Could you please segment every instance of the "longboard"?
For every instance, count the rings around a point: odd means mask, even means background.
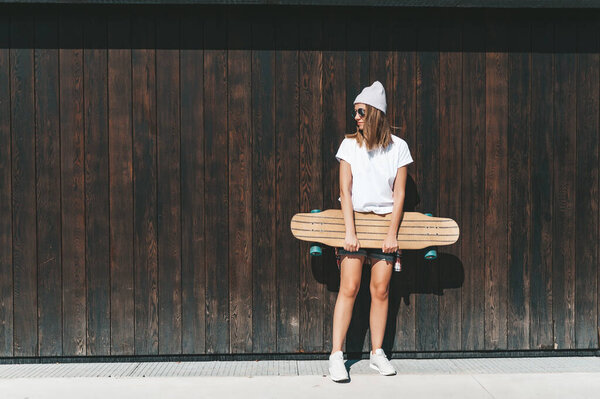
[[[417,212],[404,212],[397,235],[398,249],[422,249],[434,246],[452,245],[458,240],[460,232],[457,223],[449,218],[433,217]],[[343,247],[345,242],[345,227],[343,215],[341,209],[331,209],[312,213],[299,213],[294,215],[291,221],[291,231],[296,238],[305,241],[316,242],[334,247]],[[383,215],[372,213],[366,213],[354,212],[354,220],[357,237],[362,248],[381,248],[386,237],[391,219],[391,214]]]

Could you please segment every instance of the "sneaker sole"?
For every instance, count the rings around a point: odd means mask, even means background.
[[[380,370],[377,366],[371,363],[369,364],[370,368],[371,368],[377,371],[382,375],[387,376],[392,376],[397,374],[397,372],[395,371],[392,373],[385,373]]]
[[[332,377],[332,375],[331,371],[329,371],[329,375],[331,380],[335,382],[342,382],[349,381],[349,377],[350,376],[339,379],[336,379]]]

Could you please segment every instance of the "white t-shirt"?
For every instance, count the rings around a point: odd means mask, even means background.
[[[336,154],[337,161],[344,160],[351,164],[352,176],[352,201],[354,210],[360,212],[373,212],[379,214],[391,213],[393,209],[393,185],[398,169],[413,162],[407,143],[403,139],[391,134],[392,142],[386,149],[381,148],[367,151],[365,143],[361,148],[355,138],[344,138]]]

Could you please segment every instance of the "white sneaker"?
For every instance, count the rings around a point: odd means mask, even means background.
[[[396,371],[395,369],[387,358],[383,350],[380,348],[375,351],[376,354],[370,353],[370,367],[375,370],[379,371],[380,374],[387,376],[395,375]]]
[[[330,377],[333,381],[338,382],[345,381],[349,380],[349,376],[346,368],[344,363],[343,352],[341,351],[337,351],[330,355],[329,360],[329,369]]]

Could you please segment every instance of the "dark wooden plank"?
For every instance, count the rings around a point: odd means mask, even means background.
[[[509,94],[508,105],[508,253],[508,281],[507,348],[513,350],[528,349],[530,341],[530,310],[529,306],[530,276],[530,252],[529,248],[531,225],[530,172],[530,116],[531,92],[530,88],[531,76],[531,42],[529,21],[516,17],[511,23],[508,36],[508,43],[510,50],[508,57],[508,90]]]
[[[599,167],[598,158],[599,86],[598,23],[586,20],[579,23],[577,29],[577,78],[576,101],[577,106],[576,157],[576,207],[575,224],[576,228],[575,247],[576,260],[575,279],[575,340],[574,347],[580,349],[599,348],[598,335],[597,283],[598,275],[598,249],[599,245],[598,220],[598,189]]]
[[[462,137],[461,194],[461,218],[459,223],[461,230],[461,259],[464,271],[464,282],[462,288],[462,315],[461,350],[484,350],[484,316],[485,292],[484,243],[484,208],[477,204],[483,204],[485,200],[484,192],[485,146],[486,109],[485,104],[485,69],[486,65],[485,54],[485,36],[484,25],[474,14],[467,14],[463,27],[462,41],[463,61]]]
[[[300,38],[299,71],[300,87],[299,98],[300,122],[300,209],[307,211],[317,208],[323,209],[322,172],[322,152],[321,144],[323,132],[322,119],[322,77],[323,61],[321,48],[322,40],[322,17],[302,10],[302,19],[300,23]],[[323,266],[321,257],[310,257],[307,242],[301,246],[300,266],[300,350],[306,352],[320,352],[324,350],[323,343],[323,310],[324,288],[321,283]]]
[[[507,234],[507,171],[508,165],[507,142],[508,118],[508,55],[506,51],[506,40],[507,26],[503,20],[488,14],[486,28],[486,124],[485,145],[486,149],[485,166],[485,230],[485,348],[491,350],[507,348]]]
[[[38,316],[38,343],[40,356],[57,356],[62,354],[62,340],[61,255],[61,232],[60,169],[59,101],[58,26],[58,15],[54,13],[35,16],[35,81],[36,161],[37,220]]]
[[[416,22],[410,15],[406,15],[396,23],[392,25],[392,33],[395,39],[393,43],[397,50],[394,54],[394,100],[395,108],[393,125],[399,127],[395,134],[407,142],[413,158],[417,160],[416,105]],[[409,256],[403,258],[403,269],[401,273],[392,273],[389,301],[390,305],[388,317],[396,317],[395,326],[392,330],[394,339],[393,351],[407,351],[415,349],[415,325],[416,319],[414,297],[415,275],[416,268],[411,266],[409,260],[414,259]],[[416,176],[415,162],[408,166],[408,175],[404,210],[414,210],[415,200],[414,180]],[[393,320],[389,319],[388,324],[389,328]]]
[[[203,94],[204,79],[203,56],[203,21],[198,15],[182,16],[181,25],[180,75],[181,85],[181,148],[185,149],[181,154],[181,171],[182,231],[182,350],[184,354],[205,353],[205,298],[206,282],[205,275],[206,265],[204,257],[205,249],[204,212],[204,118],[203,113],[196,110],[202,110],[204,105]]]
[[[346,45],[346,110],[351,110],[354,108],[353,104],[354,100],[363,88],[371,84],[370,79],[370,57],[369,53],[370,39],[370,34],[357,35],[354,26],[364,22],[362,13],[358,11],[347,12]],[[357,130],[356,123],[348,111],[346,122],[346,127],[345,134],[351,134]],[[340,136],[339,140],[341,144],[343,137]]]
[[[300,328],[299,323],[299,283],[300,279],[299,256],[300,241],[292,236],[288,223],[299,208],[299,103],[298,58],[299,32],[298,22],[291,16],[278,18],[276,22],[276,77],[275,86],[276,145],[276,190],[275,194],[276,210],[276,241],[277,321],[277,352],[298,352]]]
[[[135,354],[143,355],[158,354],[158,299],[157,218],[157,166],[156,121],[155,38],[156,30],[154,18],[144,14],[132,17],[132,89],[133,149],[134,231],[135,341]]]
[[[349,112],[354,108],[353,101],[364,87],[371,85],[370,74],[370,55],[371,29],[370,25],[364,25],[366,30],[364,34],[357,35],[354,27],[364,23],[364,10],[353,10],[347,14],[346,44],[346,129],[344,133],[349,134],[356,132],[357,128],[356,123]],[[369,289],[370,269],[364,268],[359,292],[356,299],[351,322],[346,336],[345,351],[351,353],[362,352],[370,350],[370,340],[366,336],[368,332],[370,295]],[[338,139],[338,147],[344,138],[341,134]],[[339,164],[337,170],[339,174]]]
[[[396,8],[403,9],[417,7],[448,7],[457,6],[463,8],[513,8],[517,9],[526,8],[542,9],[549,8],[579,8],[583,9],[600,7],[600,0],[588,0],[576,2],[565,0],[470,0],[466,1],[446,0],[414,0],[407,2],[384,0],[372,0],[367,3],[369,7],[382,7],[386,9],[392,9]],[[177,4],[223,5],[236,6],[242,5],[263,6],[326,6],[349,7],[364,6],[366,3],[356,0],[177,0]],[[172,5],[174,0],[0,0],[0,3],[45,3],[52,4],[56,3],[77,4],[164,4]]]
[[[333,11],[325,15],[326,21],[323,26],[324,49],[323,54],[323,131],[328,133],[323,135],[323,169],[322,173],[324,209],[340,209],[339,194],[339,164],[334,155],[335,155],[346,130],[346,121],[350,112],[346,105],[346,59],[343,50],[346,45],[346,23],[345,16]],[[333,250],[326,250],[323,255],[323,272],[325,286],[324,299],[324,328],[323,333],[324,351],[330,350],[332,343],[333,314],[339,288],[339,272]]]
[[[158,220],[159,326],[159,354],[174,354],[181,353],[181,340],[182,336],[181,315],[181,213],[180,186],[180,167],[179,72],[179,18],[169,14],[156,18],[157,40],[156,60],[157,130],[157,167],[158,189],[157,200]]]
[[[577,231],[575,221],[576,167],[576,84],[577,80],[576,49],[576,21],[561,20],[555,23],[554,88],[554,124],[555,130],[553,138],[554,151],[553,223],[553,243],[552,296],[555,344],[558,349],[572,349],[575,345],[574,309],[575,283],[575,236]]]
[[[133,177],[132,154],[132,121],[131,40],[131,24],[128,16],[116,15],[108,19],[108,84],[109,140],[110,212],[110,269],[111,297],[110,306],[111,328],[111,355],[134,355],[134,330],[135,320],[134,303],[133,256]]]
[[[14,334],[13,343],[15,356],[34,356],[38,354],[37,287],[37,258],[35,164],[35,115],[34,92],[34,17],[18,14],[11,16],[10,38],[11,37],[10,49],[12,160],[13,252],[13,278]]]
[[[204,23],[205,50],[204,65],[204,88],[205,166],[205,205],[206,213],[205,224],[206,240],[206,353],[226,353],[230,351],[229,301],[229,235],[228,160],[225,155],[228,151],[228,129],[227,124],[228,106],[227,45],[226,36],[222,33],[227,31],[227,20],[223,10],[206,13]]]
[[[553,176],[554,106],[553,85],[554,79],[553,70],[554,27],[551,21],[532,21],[531,94],[533,100],[531,108],[531,148],[536,150],[531,152],[531,250],[530,287],[530,349],[548,349],[553,347],[552,282],[552,214]]]
[[[13,355],[13,287],[12,244],[12,205],[11,198],[12,194],[11,175],[11,128],[10,124],[11,106],[10,78],[9,43],[10,21],[8,15],[1,15],[0,20],[0,275],[4,277],[0,281],[0,357],[9,357]]]
[[[252,295],[251,323],[252,327],[252,351],[256,353],[277,352],[277,306],[276,229],[275,192],[276,188],[275,169],[275,89],[276,77],[275,54],[275,16],[267,12],[264,16],[254,19],[251,27],[252,33],[252,63],[251,67],[252,101],[251,117],[252,129],[252,173],[251,177],[252,187],[252,260],[251,273],[253,282]]]
[[[105,16],[97,15],[84,21],[84,128],[85,162],[86,263],[87,293],[87,355],[110,355],[110,267],[109,216],[108,136],[107,89],[107,21]]]
[[[439,87],[440,79],[439,72],[440,68],[439,45],[440,32],[439,25],[439,13],[435,13],[422,23],[417,26],[417,45],[418,53],[416,57],[417,68],[416,79],[416,129],[418,137],[416,167],[417,171],[416,182],[421,200],[418,210],[424,212],[429,212],[435,215],[439,214],[439,130],[440,126],[439,109]],[[434,293],[438,292],[439,281],[437,270],[434,263],[425,262],[420,252],[417,264],[416,284],[419,294],[415,296],[416,328],[416,349],[423,351],[439,350],[438,336],[439,304],[438,298]]]
[[[61,224],[62,242],[69,245],[62,245],[62,294],[63,310],[62,321],[63,325],[62,354],[66,356],[86,355],[87,327],[86,304],[85,235],[84,153],[83,114],[83,24],[78,16],[65,13],[60,15],[59,40],[61,49],[59,54],[60,70],[60,112],[61,184]]]
[[[252,27],[249,19],[237,13],[231,13],[228,20],[228,104],[227,108],[228,128],[228,150],[229,158],[224,160],[228,163],[229,173],[229,235],[230,239],[229,252],[230,305],[229,309],[230,323],[230,344],[231,352],[251,352],[253,348],[253,299],[253,259],[253,207],[252,172],[254,155],[252,149],[252,119],[255,113],[252,107],[252,54],[250,48],[252,44]],[[254,104],[259,113],[260,104]],[[261,264],[261,269],[269,266]],[[264,284],[258,280],[255,284]]]
[[[372,19],[373,23],[370,29],[370,54],[369,52],[370,64],[369,72],[370,80],[369,85],[376,80],[380,81],[384,87],[386,94],[387,109],[386,116],[390,125],[395,120],[395,116],[397,111],[394,103],[395,95],[395,87],[393,83],[395,67],[394,62],[394,55],[392,48],[395,37],[392,33],[392,29],[396,21],[390,13],[379,10],[373,9],[372,14]]]
[[[461,140],[462,122],[462,86],[463,82],[462,69],[462,32],[459,18],[450,18],[442,23],[440,29],[440,109],[439,192],[439,216],[447,217],[461,221],[461,208],[462,144]],[[461,349],[461,322],[462,318],[461,309],[461,288],[452,286],[451,281],[460,281],[460,271],[452,267],[455,259],[461,259],[460,244],[450,246],[439,250],[444,256],[440,255],[440,285],[444,289],[443,294],[439,299],[439,349],[456,351]]]

